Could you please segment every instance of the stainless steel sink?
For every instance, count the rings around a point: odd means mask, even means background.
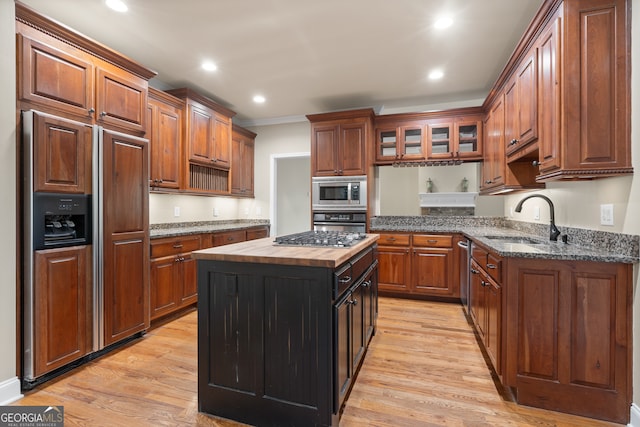
[[[544,242],[534,239],[526,237],[514,236],[482,236],[487,239],[492,240],[498,243],[512,243],[532,245],[539,244],[544,244]]]

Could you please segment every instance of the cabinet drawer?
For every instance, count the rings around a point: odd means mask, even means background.
[[[268,237],[269,233],[269,232],[268,228],[264,227],[265,228],[252,229],[246,230],[246,240],[251,240],[263,238]]]
[[[379,235],[380,237],[378,243],[379,245],[390,246],[409,246],[410,242],[410,234],[400,234],[380,233]]]
[[[190,252],[200,249],[200,235],[188,236],[176,238],[169,238],[155,239],[151,241],[151,258],[156,258]]]
[[[419,235],[415,234],[417,235],[413,235],[413,246],[428,247],[444,247],[448,248],[452,247],[452,243],[453,237],[450,235]]]
[[[484,268],[485,265],[487,261],[487,257],[488,253],[485,249],[479,246],[474,243],[472,243],[472,247],[471,254],[472,257],[478,264]]]
[[[486,269],[487,273],[497,282],[500,283],[502,282],[501,277],[502,258],[490,253],[487,254]]]
[[[348,289],[354,282],[354,278],[352,274],[352,267],[350,262],[347,262],[334,271],[334,279],[333,294],[333,298],[336,299]]]
[[[235,230],[237,231],[232,231],[217,233],[213,234],[212,242],[214,247],[219,246],[241,242],[246,241],[246,230]]]
[[[352,268],[352,276],[354,281],[358,280],[365,272],[368,268],[374,261],[374,252],[371,246],[364,251],[357,255],[350,261]]]

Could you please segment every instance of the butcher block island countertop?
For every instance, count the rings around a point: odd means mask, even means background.
[[[375,334],[378,303],[377,234],[369,234],[350,247],[287,246],[274,244],[274,238],[266,238],[196,251],[198,292],[198,410],[202,412],[258,426],[338,427],[341,411],[366,355],[368,344]]]
[[[192,256],[199,260],[207,260],[272,264],[316,267],[335,268],[341,265],[362,250],[376,242],[379,238],[379,234],[368,234],[365,238],[351,247],[324,247],[275,245],[273,236],[266,238],[206,249],[193,252]]]

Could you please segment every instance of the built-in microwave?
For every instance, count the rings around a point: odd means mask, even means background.
[[[312,211],[343,210],[357,211],[367,209],[367,183],[366,176],[347,176],[343,177],[312,177]]]

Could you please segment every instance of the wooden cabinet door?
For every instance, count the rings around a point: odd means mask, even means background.
[[[34,376],[39,376],[67,364],[84,356],[91,351],[91,325],[92,313],[90,301],[92,297],[91,260],[91,251],[89,245],[66,248],[35,251],[34,284],[34,347]]]
[[[537,53],[536,48],[532,50],[517,72],[518,109],[517,110],[517,130],[516,138],[518,147],[522,147],[537,139],[538,135],[538,126],[537,122],[538,114],[538,82]],[[511,140],[506,139],[507,143]]]
[[[418,249],[413,249],[411,262],[412,274],[412,291],[416,293],[447,296],[453,293],[453,248],[420,248]]]
[[[93,117],[94,99],[94,67],[88,55],[62,42],[53,46],[36,41],[22,34],[18,34],[18,62],[19,66],[18,85],[18,95],[20,99],[70,114],[91,121]]]
[[[147,98],[148,82],[144,79],[114,67],[98,68],[96,78],[96,121],[105,126],[131,131],[143,137],[146,132]]]
[[[196,259],[192,258],[190,254],[186,254],[181,256],[179,278],[178,282],[180,285],[180,297],[179,304],[182,306],[196,302],[198,293],[197,284],[197,264]]]
[[[32,118],[34,169],[34,191],[87,194],[91,193],[91,182],[92,128],[82,123],[54,117],[39,113],[33,112],[29,113]]]
[[[410,263],[411,261],[409,247],[394,247],[378,246],[379,273],[379,290],[386,291],[408,293],[410,288]]]
[[[251,229],[246,231],[246,240],[252,240],[257,239],[264,238],[269,236],[269,228],[265,226],[266,227],[255,228],[257,229]]]
[[[150,152],[151,157],[150,164],[150,185],[154,187],[178,189],[180,185],[180,171],[182,136],[182,110],[176,107],[150,97],[149,102],[150,113],[148,121]]]
[[[171,256],[152,260],[150,264],[150,312],[151,320],[155,319],[171,312],[177,308],[177,300],[175,279],[178,276],[177,269],[176,257]]]
[[[631,296],[631,265],[582,261],[530,260],[510,260],[508,278],[510,289],[508,295],[507,341],[512,346],[508,354],[506,369],[509,382],[517,387],[519,403],[600,418],[622,423],[628,415],[628,403],[630,398],[629,371],[631,351],[629,300]]]
[[[483,340],[486,334],[486,296],[484,287],[485,279],[484,275],[475,260],[471,260],[471,271],[469,295],[470,314],[473,320],[479,334]]]
[[[338,175],[366,175],[366,127],[364,123],[352,123],[350,124],[341,124],[339,128],[339,146],[337,162]]]
[[[502,373],[501,359],[502,349],[502,335],[501,331],[502,325],[502,294],[501,287],[487,276],[484,287],[486,308],[486,332],[484,338],[485,347],[498,376]]]
[[[231,190],[232,194],[240,196],[253,197],[254,193],[254,140],[234,131],[232,141],[231,181]]]
[[[231,120],[219,114],[215,113],[214,116],[214,128],[213,153],[213,164],[216,168],[229,169],[231,164]]]
[[[329,125],[312,124],[312,131],[311,152],[312,164],[312,176],[333,176],[338,174],[337,160],[338,150],[339,127],[333,124]]]
[[[561,53],[560,38],[562,22],[561,18],[556,18],[548,26],[540,38],[538,50],[538,79],[539,97],[538,102],[539,120],[541,124],[539,132],[539,173],[546,173],[561,167],[561,155],[560,86],[560,74],[559,67],[561,63]]]
[[[199,108],[189,103],[187,108],[188,118],[187,126],[188,132],[188,141],[187,141],[189,161],[199,163],[207,166],[211,166],[213,156],[212,143],[214,137],[213,132],[213,124],[214,116],[213,112],[207,109]]]
[[[454,140],[453,133],[454,127],[453,120],[449,122],[438,122],[427,124],[427,157],[430,159],[448,159],[452,158],[454,147]]]
[[[366,332],[365,319],[366,297],[366,290],[361,284],[352,291],[350,307],[352,312],[351,317],[351,327],[350,331],[351,343],[351,355],[350,359],[351,367],[351,372],[355,373],[363,357],[366,344],[365,340]]]
[[[486,129],[485,152],[485,158],[483,168],[483,177],[482,188],[491,188],[504,184],[505,156],[504,129],[504,104],[503,99],[498,99],[491,109],[487,121]]]
[[[103,191],[104,195],[103,220],[104,251],[103,257],[104,319],[104,344],[108,345],[149,328],[149,246],[148,223],[149,219],[148,202],[149,159],[148,144],[146,140],[104,130],[103,137]]]
[[[482,160],[483,156],[483,140],[482,119],[482,115],[471,115],[469,116],[463,116],[456,118],[454,130],[454,147],[455,157],[467,160],[476,159]]]

